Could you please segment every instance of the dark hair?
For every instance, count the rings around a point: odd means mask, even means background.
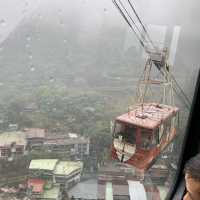
[[[200,154],[198,154],[194,157],[193,157],[188,161],[187,162],[185,165],[185,170],[184,168],[185,173],[189,174],[191,177],[195,179],[200,181]]]

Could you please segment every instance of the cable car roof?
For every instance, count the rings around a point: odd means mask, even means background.
[[[131,125],[137,126],[148,129],[155,129],[165,121],[169,118],[176,115],[176,113],[180,110],[176,107],[174,107],[162,104],[152,103],[145,103],[147,104],[140,105],[136,108],[116,118],[116,121],[124,123],[133,124]]]

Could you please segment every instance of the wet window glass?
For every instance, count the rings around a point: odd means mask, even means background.
[[[13,199],[52,199],[56,200],[75,199],[100,200],[123,199],[164,200],[173,185],[175,175],[177,171],[188,119],[199,67],[200,36],[199,19],[199,1],[173,0],[79,0],[74,1],[58,0],[8,0],[0,2],[0,199],[4,200]]]

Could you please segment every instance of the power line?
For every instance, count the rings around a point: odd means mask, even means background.
[[[145,39],[146,41],[146,38],[142,33],[136,23],[131,16],[128,11],[125,7],[121,1],[122,0],[118,0],[120,4],[130,19],[136,28],[139,33],[139,34],[143,39],[143,43],[144,41]]]
[[[143,41],[142,40],[135,30],[131,24],[122,10],[115,0],[113,0],[113,2],[116,7],[122,16],[129,26],[136,36],[143,48],[146,49],[146,48]]]
[[[149,35],[147,30],[141,20],[137,12],[136,11],[136,10],[130,0],[127,0],[134,13],[137,18],[143,29],[146,34],[146,35],[153,47],[153,48],[157,50],[157,49],[154,44],[151,38],[150,39],[150,35]]]

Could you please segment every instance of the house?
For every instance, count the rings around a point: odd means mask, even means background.
[[[7,158],[12,159],[16,156],[20,156],[25,154],[25,150],[27,145],[27,141],[26,141],[24,133],[19,131],[15,131],[13,132],[5,132],[0,134],[0,158]]]
[[[36,150],[41,151],[45,151],[57,153],[64,153],[69,156],[72,156],[76,158],[81,159],[85,156],[89,156],[90,148],[90,139],[79,135],[75,133],[70,133],[66,134],[60,133],[54,133],[48,132],[44,129],[34,128],[27,128],[23,130],[25,132],[28,145],[27,146],[29,151]]]
[[[56,167],[53,173],[55,178],[55,182],[60,184],[66,189],[71,187],[80,181],[81,175],[83,168],[83,163],[79,161],[80,162],[64,161],[60,161],[56,166]]]
[[[60,134],[53,135],[55,134],[49,134],[46,139],[45,139],[43,148],[51,152],[69,152],[67,153],[71,156],[75,156],[79,158],[83,158],[83,156],[88,156],[89,154],[90,142],[89,138],[86,138],[77,134],[73,133],[69,133],[65,135],[63,134],[58,135]]]
[[[46,181],[45,181],[41,179],[29,179],[28,181],[27,188],[28,186],[27,195],[32,198],[30,199],[45,200],[61,200],[62,198],[62,193],[59,185],[53,185],[49,188],[45,187]]]
[[[30,150],[39,150],[41,149],[43,144],[45,140],[46,135],[46,131],[45,129],[33,128],[25,128],[24,130],[26,137],[27,141],[27,145]]]
[[[39,198],[44,191],[44,187],[46,183],[46,181],[42,179],[36,178],[34,179],[29,179],[27,183],[28,192],[27,190],[28,195],[32,197],[33,198]]]
[[[32,177],[38,177],[45,176],[48,180],[48,178],[52,179],[53,173],[54,169],[55,170],[57,163],[58,165],[59,160],[57,159],[35,159],[37,160],[33,160],[30,162],[29,169],[29,176]]]
[[[80,181],[81,175],[83,168],[83,163],[79,161],[78,162],[66,161],[60,161],[57,159],[41,159],[37,160],[32,160],[29,167],[29,181],[32,180],[42,179],[46,181],[46,183],[51,184],[58,184],[64,189],[66,189],[72,186]]]

